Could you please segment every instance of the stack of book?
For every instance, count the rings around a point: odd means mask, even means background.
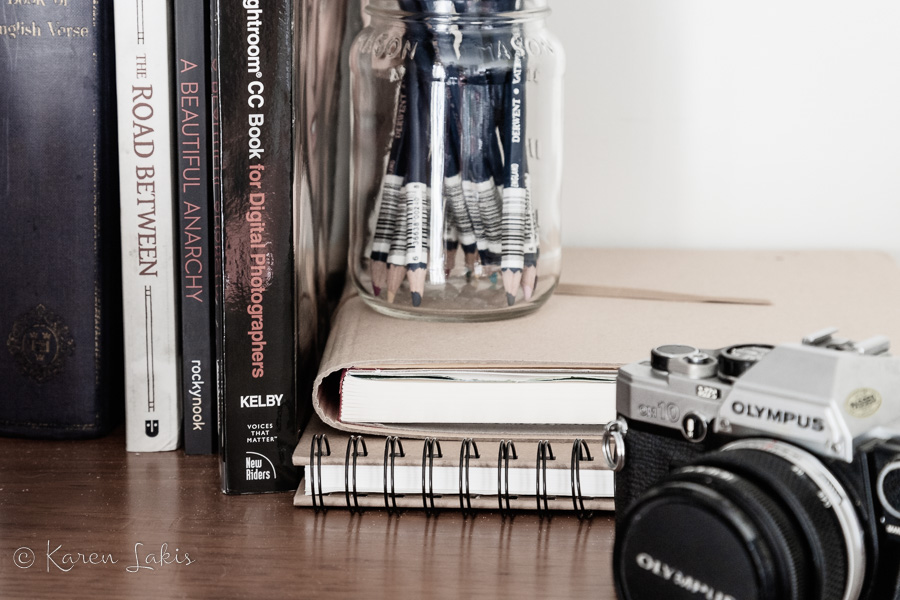
[[[126,445],[130,451],[170,450],[183,441],[186,453],[220,452],[223,490],[229,493],[256,493],[295,489],[299,475],[290,458],[309,405],[298,400],[311,383],[327,327],[330,307],[336,302],[344,272],[340,235],[332,223],[346,220],[347,210],[335,196],[347,167],[347,158],[335,158],[340,122],[347,104],[335,101],[342,94],[341,51],[361,24],[348,16],[348,4],[308,0],[265,3],[244,0],[176,1],[170,3],[127,2],[115,8],[119,118],[126,378]],[[318,39],[328,39],[328,53],[320,51]],[[174,56],[167,50],[174,39]]]
[[[605,425],[616,416],[615,376],[619,365],[649,359],[651,348],[672,342],[713,349],[739,341],[773,343],[797,341],[826,324],[837,323],[862,338],[878,332],[900,340],[900,323],[886,318],[900,294],[900,270],[889,256],[873,252],[688,251],[565,249],[561,281],[553,297],[536,313],[514,320],[479,323],[447,323],[399,320],[376,313],[357,296],[348,295],[338,310],[313,390],[315,417],[298,443],[293,460],[306,471],[293,500],[297,506],[363,508],[574,510],[580,514],[612,508],[613,474],[603,450]],[[862,297],[853,291],[870,290]]]
[[[309,390],[332,309],[343,286],[346,257],[346,197],[347,141],[346,53],[362,19],[353,2],[224,0],[109,3],[73,0],[58,3],[14,2],[0,8],[0,67],[5,85],[0,95],[0,196],[6,209],[1,248],[16,268],[4,269],[1,326],[9,351],[0,356],[0,434],[79,437],[105,434],[125,415],[127,451],[150,452],[183,448],[187,454],[221,453],[224,491],[246,493],[296,489],[299,474],[290,459],[309,406],[300,390]]]

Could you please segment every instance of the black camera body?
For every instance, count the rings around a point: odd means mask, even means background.
[[[881,337],[859,343],[836,338],[831,328],[804,339],[804,343],[773,346],[749,344],[704,351],[681,345],[660,346],[651,352],[651,360],[624,366],[617,377],[617,421],[609,425],[604,451],[611,464],[618,462],[615,479],[616,527],[613,569],[617,591],[621,599],[786,600],[900,600],[900,360],[887,356],[888,342]]]

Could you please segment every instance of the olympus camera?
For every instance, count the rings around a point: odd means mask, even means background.
[[[603,452],[615,472],[616,530],[613,562],[616,587],[621,599],[771,600],[900,600],[900,360],[887,355],[889,344],[884,336],[858,343],[838,338],[833,328],[808,336],[801,344],[769,345],[743,344],[710,351],[677,344],[652,349],[650,360],[622,367],[617,380],[617,420],[607,426]]]

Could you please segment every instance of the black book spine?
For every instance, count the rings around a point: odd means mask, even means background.
[[[213,271],[214,305],[214,342],[215,360],[218,448],[220,454],[224,444],[223,420],[220,416],[224,414],[224,279],[222,253],[222,199],[221,176],[221,137],[219,111],[218,30],[218,0],[209,0],[209,76],[211,156],[211,187],[213,203]]]
[[[107,432],[122,416],[121,273],[119,259],[118,160],[112,3],[71,0],[57,3],[0,2],[0,206],[4,215],[0,221],[0,372],[0,435],[67,438],[96,436]]]
[[[213,318],[215,304],[211,263],[213,227],[211,160],[208,70],[209,40],[203,33],[209,31],[209,5],[195,0],[174,0],[175,66],[174,114],[177,146],[177,189],[180,243],[180,293],[182,360],[183,435],[185,454],[209,454],[217,452],[217,418]]]
[[[223,490],[228,493],[253,493],[296,490],[299,476],[290,459],[298,439],[293,295],[292,202],[292,10],[292,0],[218,0],[218,75],[222,213],[224,381],[224,394],[222,459]]]

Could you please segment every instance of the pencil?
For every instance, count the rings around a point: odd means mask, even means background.
[[[482,265],[488,267],[495,264],[500,250],[499,207],[495,198],[495,185],[489,164],[493,158],[491,154],[498,150],[491,142],[495,138],[489,85],[485,76],[478,75],[467,78],[462,101],[461,118],[463,153],[465,157],[463,186],[466,211],[470,218],[477,251]]]
[[[428,88],[421,79],[428,74],[419,73],[415,63],[409,65],[408,74],[410,78],[408,91],[409,113],[407,148],[407,175],[404,190],[406,213],[407,246],[406,251],[406,273],[410,288],[413,305],[417,307],[421,304],[427,270],[429,231],[429,190],[427,185],[428,155],[427,130],[423,125],[423,117],[428,114]]]
[[[488,72],[489,84],[486,89],[488,98],[487,109],[482,126],[482,143],[485,149],[483,156],[489,179],[493,184],[489,187],[485,186],[479,189],[479,200],[484,221],[488,249],[484,260],[486,264],[495,269],[501,266],[502,248],[502,196],[504,187],[505,169],[504,161],[506,157],[500,142],[500,130],[506,118],[504,107],[506,75],[502,71],[494,69]]]
[[[445,215],[444,233],[445,247],[445,276],[449,275],[455,263],[455,257],[458,247],[462,244],[467,268],[468,269],[474,268],[474,237],[468,217],[464,211],[464,196],[461,176],[457,167],[452,147],[448,144],[447,151],[448,176],[444,178],[444,192],[448,209]]]
[[[444,187],[449,216],[454,221],[459,243],[462,246],[468,277],[474,272],[477,254],[477,239],[472,213],[467,205],[467,183],[464,178],[460,155],[469,151],[465,146],[465,116],[460,107],[459,93],[449,95],[449,102],[447,122],[447,140],[445,156],[445,170]],[[459,92],[458,86],[453,86]]]
[[[403,183],[405,120],[407,108],[406,77],[400,87],[387,166],[383,181],[377,221],[370,256],[373,291],[375,296],[379,296],[386,283],[388,266],[387,262],[396,221],[398,207],[401,202]]]
[[[503,124],[503,137],[505,154],[504,175],[504,188],[502,194],[502,249],[501,272],[508,305],[513,307],[522,279],[522,272],[524,268],[526,214],[527,208],[525,181],[526,170],[525,155],[525,57],[520,44],[509,44],[514,49],[512,67],[507,76],[505,91],[505,101],[506,111]]]
[[[444,233],[443,237],[444,243],[444,268],[445,276],[449,276],[455,265],[457,252],[459,245],[457,230],[452,215],[447,214],[444,224]]]
[[[401,201],[398,205],[396,214],[395,227],[392,237],[390,249],[387,261],[387,299],[389,303],[393,303],[397,292],[406,276],[406,203]]]
[[[418,83],[413,70],[408,69],[403,75],[396,114],[403,116],[403,122],[394,124],[394,139],[400,136],[401,152],[396,166],[402,187],[397,191],[395,208],[387,260],[387,270],[386,281],[388,302],[393,304],[399,289],[406,277],[408,242],[407,226],[408,214],[406,178],[409,167],[411,156],[417,146],[412,143],[412,125],[418,117],[415,104],[417,98]]]
[[[533,295],[537,280],[537,263],[539,255],[539,236],[537,222],[537,217],[532,204],[530,181],[530,174],[525,174],[526,204],[525,240],[524,253],[524,267],[521,282],[524,299],[529,302]]]

